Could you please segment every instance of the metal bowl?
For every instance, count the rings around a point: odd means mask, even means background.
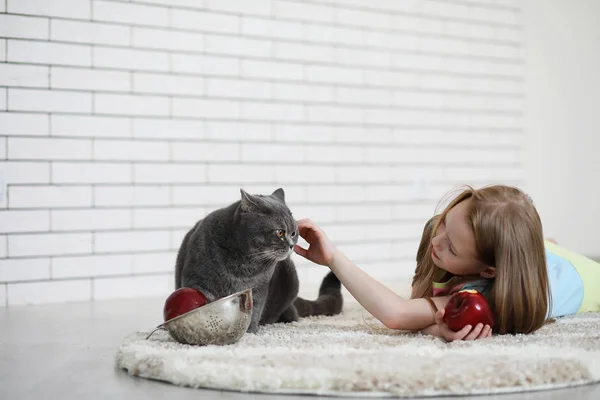
[[[166,330],[172,338],[181,343],[193,345],[228,345],[237,342],[245,333],[251,321],[253,304],[252,299],[252,288],[245,290],[214,301],[203,306],[171,319],[160,325],[148,335],[147,340],[157,330]]]

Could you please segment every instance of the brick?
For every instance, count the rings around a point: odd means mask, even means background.
[[[131,231],[129,232],[98,232],[94,234],[95,240],[95,252],[101,253],[120,252],[152,251],[169,250],[170,246],[169,231]]]
[[[210,118],[229,118],[234,119],[238,118],[238,112],[239,104],[235,101],[225,100],[203,99],[173,98],[173,115],[179,117]]]
[[[206,34],[205,38],[206,42],[205,52],[219,54],[226,54],[242,56],[251,56],[270,57],[272,50],[272,42],[267,40],[254,39],[239,37],[215,36],[217,35]]]
[[[14,259],[0,260],[0,282],[13,282],[37,280],[46,280],[50,278],[50,258],[33,258],[31,259]]]
[[[35,184],[42,183],[49,183],[50,175],[50,170],[47,162],[16,162],[8,161],[3,163],[3,167],[5,184],[9,185],[14,184],[24,184],[31,183]]]
[[[420,36],[403,33],[392,33],[376,31],[368,31],[364,33],[366,45],[369,47],[378,48],[395,49],[418,50]],[[405,57],[405,54],[400,55]]]
[[[52,278],[55,279],[93,277],[130,274],[132,270],[132,255],[94,255],[90,256],[52,257]]]
[[[104,209],[88,209],[84,210],[51,210],[52,231],[92,231],[116,229],[125,229],[130,228],[132,219],[131,214],[131,210],[127,209],[112,209],[108,210]]]
[[[173,161],[196,161],[200,162],[209,161],[236,161],[240,160],[240,145],[236,143],[184,142],[175,142],[171,144],[172,154]]]
[[[0,61],[6,61],[6,56],[7,50],[6,52],[7,46],[7,40],[5,39],[0,39]],[[1,305],[1,301],[0,303]]]
[[[49,20],[45,18],[11,15],[6,14],[0,14],[0,37],[30,39],[48,39],[49,27]]]
[[[302,148],[301,146],[274,144],[263,143],[257,144],[246,144],[248,143],[242,145],[242,161],[252,161],[278,164],[282,162],[287,163],[300,163],[304,160]]]
[[[363,186],[357,185],[341,185],[337,184],[335,185],[327,186],[317,185],[319,186],[311,185],[307,185],[307,203],[328,203],[337,204],[363,202],[365,198],[365,191]]]
[[[175,250],[179,249],[184,237],[189,230],[190,229],[182,229],[178,230],[171,230],[170,241],[171,245],[171,250]]]
[[[203,41],[204,35],[199,33],[174,31],[162,29],[140,28],[132,27],[132,43],[134,47],[162,49],[169,50],[177,50],[199,52],[203,51]]]
[[[181,29],[190,29],[211,32],[239,33],[240,22],[240,18],[236,16],[212,13],[211,12],[187,10],[175,9],[171,9],[171,26]]]
[[[347,9],[342,8],[337,10],[335,17],[335,21],[342,25],[350,25],[381,29],[387,29],[392,28],[392,24],[390,14],[367,11],[363,10]]]
[[[169,6],[180,6],[192,8],[203,8],[205,7],[203,3],[196,0],[168,0],[168,2],[167,2]],[[160,5],[164,6],[165,4],[165,0],[144,0],[144,3],[151,3]]]
[[[218,140],[269,140],[271,137],[271,127],[267,124],[252,122],[233,122],[207,121],[205,134],[207,138]]]
[[[301,84],[291,83],[283,83],[275,82],[272,83],[273,89],[273,98],[277,99],[310,102],[334,102],[336,97],[335,92],[335,86]]]
[[[209,97],[224,97],[265,99],[269,99],[271,96],[271,85],[269,82],[226,79],[221,79],[211,78],[206,81],[206,92]]]
[[[285,60],[296,60],[329,63],[333,62],[337,49],[332,46],[322,45],[316,45],[300,43],[282,42],[276,42],[274,45],[274,58]]]
[[[408,15],[397,14],[391,16],[392,27],[402,27],[403,30],[410,31],[414,31],[422,33],[437,34],[444,35],[444,19],[433,19],[429,17],[424,17]]]
[[[130,45],[130,28],[126,26],[121,26],[113,24],[106,24],[97,22],[79,21],[64,20],[58,19],[53,19],[51,26],[51,40],[58,41],[65,41],[82,43],[116,45],[121,46]]]
[[[91,140],[70,139],[48,138],[9,138],[9,158],[16,160],[87,160],[91,159]]]
[[[204,122],[196,120],[174,119],[165,119],[135,118],[133,121],[133,133],[134,137],[147,138],[182,139],[188,138],[199,139],[204,137]]]
[[[275,79],[304,80],[304,70],[303,66],[299,64],[279,62],[248,60],[242,60],[241,65],[241,75],[247,77],[253,77]]]
[[[50,2],[43,0],[8,0],[8,12],[19,14],[27,14],[47,16],[71,18],[89,19],[91,15],[91,7],[90,2],[78,0],[54,0]]]
[[[305,145],[303,149],[304,159],[307,163],[345,163],[349,164],[362,163],[364,158],[364,149],[360,146],[337,146],[334,148],[327,146],[319,145],[317,146]]]
[[[274,138],[276,141],[289,142],[318,143],[330,143],[334,142],[334,138],[332,130],[330,126],[308,125],[296,125],[276,124],[274,127]]]
[[[93,65],[96,67],[101,67],[116,68],[134,70],[165,71],[169,71],[169,54],[165,52],[146,50],[124,49],[113,48],[93,47],[93,53],[94,61]]]
[[[0,235],[0,258],[5,258],[7,255],[8,247],[7,236],[5,235]]]
[[[250,165],[221,165],[213,164],[208,166],[208,182],[230,183],[255,182],[265,183],[266,182],[272,182],[274,175],[272,166]]]
[[[304,205],[294,207],[294,217],[299,219],[310,218],[311,220],[318,221],[319,224],[326,224],[332,222],[334,219],[335,211],[335,207],[332,205]]]
[[[11,208],[57,208],[80,207],[88,207],[92,205],[92,192],[91,187],[71,186],[15,186],[9,188],[9,199]]]
[[[388,71],[380,71],[370,70],[366,69],[364,75],[364,84],[376,86],[382,86],[387,88],[392,87],[401,87],[405,86],[414,87],[425,86],[422,82],[428,79],[428,76],[421,76],[416,73]]]
[[[130,121],[126,118],[95,116],[54,115],[51,115],[51,134],[55,136],[97,137],[127,137],[131,136],[130,127]]]
[[[384,166],[380,167],[366,166],[345,166],[341,168],[337,168],[335,172],[336,181],[345,183],[354,182],[393,182],[393,168]]]
[[[7,47],[7,60],[13,62],[19,62],[40,64],[61,65],[90,66],[92,62],[92,50],[90,46],[77,44],[67,44],[47,42],[38,42],[18,40],[8,40]]]
[[[48,211],[38,211],[6,210],[0,210],[0,233],[28,232],[49,231],[49,215]]]
[[[117,71],[109,71],[93,69],[67,68],[61,67],[51,67],[50,76],[50,85],[52,88],[67,89],[91,90],[110,91],[130,91],[130,73]]]
[[[135,274],[141,273],[164,272],[174,273],[174,268],[177,252],[160,252],[162,253],[136,254],[132,255],[132,272]]]
[[[98,207],[113,207],[124,206],[128,207],[143,206],[149,206],[170,205],[170,190],[168,186],[144,186],[97,186],[94,190],[94,204]]]
[[[165,161],[169,159],[169,144],[165,142],[152,141],[150,142],[146,141],[132,140],[127,141],[123,140],[95,140],[94,145],[93,156],[95,160],[111,160],[134,161]]]
[[[5,160],[7,157],[7,144],[8,138],[6,137],[0,137],[0,160]],[[2,195],[0,195],[0,196],[4,196],[5,192],[4,188],[2,188],[1,193],[2,191]]]
[[[318,165],[320,166],[302,165],[299,166],[295,165],[293,166],[279,166],[275,171],[275,182],[282,182],[307,183],[319,182],[317,183],[331,183],[335,181],[335,170],[332,166],[328,166]]]
[[[343,107],[321,106],[308,106],[308,117],[309,121],[320,122],[356,123],[362,123],[364,119],[364,113],[362,109],[357,107]]]
[[[169,18],[169,9],[165,7],[149,6],[138,4],[96,0],[93,3],[93,19],[99,21],[105,21],[157,26],[168,26]]]
[[[88,113],[92,111],[91,93],[81,93],[53,90],[12,89],[9,89],[9,106],[10,110],[25,111],[59,112]]]
[[[185,95],[200,96],[205,93],[203,78],[177,75],[155,74],[136,72],[133,76],[133,89],[135,92],[173,95]]]
[[[8,109],[7,98],[7,89],[3,88],[1,88],[0,91],[0,111],[5,111]]]
[[[333,134],[335,137],[335,141],[339,143],[383,143],[387,144],[393,142],[394,134],[391,129],[387,128],[367,127],[353,127],[341,126],[333,128]]]
[[[95,93],[94,96],[94,108],[96,113],[106,114],[129,115],[135,116],[140,115],[165,116],[169,115],[169,100],[167,97],[112,94]]]
[[[244,0],[205,0],[205,7],[211,10],[225,11],[228,12],[246,14],[252,14],[270,16],[271,14],[271,0],[255,0],[250,3]]]
[[[17,283],[8,285],[8,306],[40,305],[39,304],[91,301],[91,286],[89,280],[69,280],[67,281],[60,281]]]
[[[264,102],[244,102],[240,104],[240,118],[254,120],[302,120],[304,117],[304,106],[299,104],[290,104],[275,102],[270,103]]]
[[[385,89],[377,89],[365,87],[338,87],[336,90],[336,99],[338,103],[344,103],[368,105],[388,105],[392,104],[392,91]]]
[[[365,40],[364,38],[365,34],[361,28],[350,28],[333,26],[306,24],[306,40],[317,42],[332,43],[347,44],[355,46],[363,44]]]
[[[12,113],[0,113],[0,134],[10,136],[18,136],[22,135],[33,136],[47,136],[49,133],[49,117],[45,114],[23,113]]]
[[[268,37],[278,39],[285,39],[304,40],[306,29],[304,23],[298,22],[293,22],[288,20],[282,21],[250,17],[241,17],[241,33],[245,36],[253,36]]]
[[[206,166],[194,164],[138,164],[134,166],[134,183],[141,183],[201,183],[206,181]]]
[[[493,9],[487,8],[469,7],[467,15],[474,20],[483,21],[497,22],[506,24],[519,25],[519,14],[522,12],[519,10],[511,10]]]
[[[10,257],[45,256],[74,254],[89,253],[91,250],[91,233],[68,234],[64,233],[47,233],[49,234],[11,235],[8,239],[8,253]]]
[[[332,7],[305,3],[287,2],[280,1],[273,4],[275,18],[298,19],[313,22],[315,21],[333,23],[336,10]]]
[[[390,53],[386,51],[376,51],[345,48],[336,48],[334,59],[337,64],[340,64],[352,66],[372,66],[389,68],[391,64],[391,60]]]
[[[173,204],[178,205],[189,205],[197,207],[202,206],[213,206],[217,205],[221,206],[232,203],[232,202],[240,197],[240,188],[236,186],[226,186],[220,185],[216,186],[200,185],[178,185],[173,187]],[[206,212],[211,211],[206,208]]]
[[[334,83],[338,83],[361,84],[363,80],[363,71],[359,69],[353,68],[334,67],[314,65],[310,65],[306,67],[308,81],[317,82]]]
[[[134,228],[138,229],[145,228],[190,228],[199,220],[205,216],[204,210],[200,208],[174,208],[151,208],[137,209],[133,211]]]
[[[80,163],[57,162],[52,163],[52,179],[53,183],[127,183],[131,182],[131,166],[128,164],[120,163],[116,164],[96,162],[92,163],[78,162]]]
[[[49,68],[40,66],[17,65],[11,64],[0,64],[0,85],[6,86],[37,87],[49,87]]]
[[[240,63],[237,58],[227,57],[216,57],[200,55],[178,54],[172,54],[171,57],[172,72],[190,73],[204,75],[234,76],[238,76],[240,72]]]
[[[93,300],[121,299],[127,298],[161,297],[168,296],[172,289],[174,278],[169,274],[154,276],[142,276],[111,278],[98,278],[93,280]]]

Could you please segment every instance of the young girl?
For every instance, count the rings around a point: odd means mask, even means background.
[[[309,243],[308,250],[296,245],[295,252],[313,262],[329,267],[362,306],[389,328],[417,331],[442,337],[449,341],[479,339],[491,336],[492,330],[497,333],[531,333],[541,327],[549,317],[556,317],[589,311],[600,311],[600,264],[544,240],[540,218],[530,198],[518,188],[496,185],[475,190],[469,187],[456,197],[440,215],[435,216],[426,224],[417,254],[417,264],[412,286],[411,299],[402,298],[366,274],[333,245],[322,230],[310,220],[298,221],[300,235]],[[467,326],[455,333],[442,322],[445,307],[452,294],[462,289],[477,289],[485,295],[495,314],[495,326]]]

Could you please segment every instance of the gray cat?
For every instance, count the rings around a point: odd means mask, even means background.
[[[248,332],[255,333],[259,325],[296,321],[300,317],[312,315],[332,315],[340,313],[343,305],[340,282],[331,271],[322,282],[317,300],[310,301],[297,297],[299,285],[296,269],[290,257],[298,240],[298,226],[285,202],[284,190],[280,188],[270,195],[251,195],[241,189],[241,199],[227,207],[215,210],[199,221],[184,237],[177,256],[175,272],[175,288],[186,287],[196,288],[205,294],[209,302],[249,288],[253,288],[253,313]]]

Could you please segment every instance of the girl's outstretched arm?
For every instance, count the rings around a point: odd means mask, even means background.
[[[329,267],[354,298],[368,311],[386,326],[391,329],[420,330],[430,326],[436,324],[435,314],[427,300],[423,299],[406,299],[398,295],[384,285],[374,279],[358,267],[333,245],[322,230],[310,220],[306,219],[298,221],[299,233],[309,244],[308,250],[296,245],[294,249],[298,254],[313,262]],[[449,296],[432,298],[438,309],[443,309],[449,300]]]

